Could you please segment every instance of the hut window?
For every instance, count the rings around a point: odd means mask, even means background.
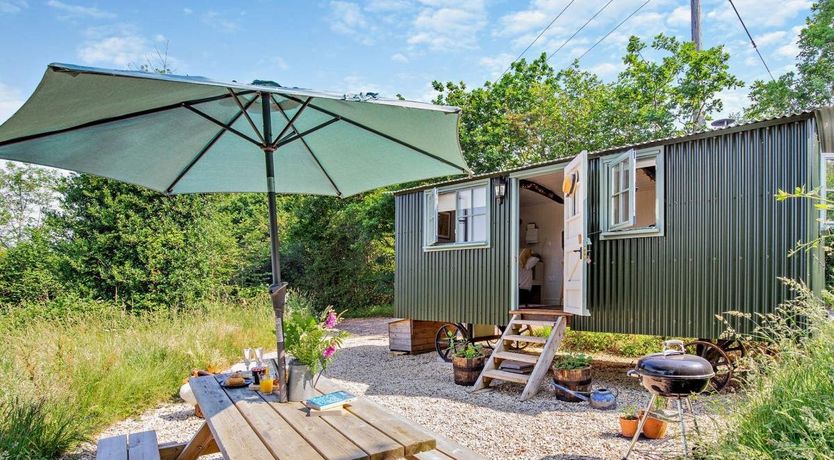
[[[425,192],[425,214],[424,219],[425,249],[482,246],[488,243],[488,183],[482,183],[475,187],[470,186],[448,190],[430,190]]]
[[[655,236],[662,235],[663,225],[663,161],[662,148],[653,148],[636,151],[632,150],[602,159],[601,194],[601,210],[600,221],[603,238],[618,238],[640,236]]]

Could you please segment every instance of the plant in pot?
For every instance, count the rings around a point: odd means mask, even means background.
[[[667,421],[654,417],[652,414],[666,409],[668,405],[667,399],[659,395],[655,400],[653,407],[649,415],[644,424],[642,432],[644,436],[650,439],[660,439],[665,437],[668,425]],[[645,411],[641,410],[638,415],[641,419]]]
[[[476,382],[484,366],[485,356],[482,345],[469,343],[464,346],[455,346],[452,361],[454,372],[454,380],[457,385],[472,386]]]
[[[619,417],[620,434],[625,437],[629,438],[633,437],[638,427],[639,421],[636,406],[632,404],[624,408]]]
[[[557,357],[552,367],[554,382],[557,386],[554,389],[557,399],[569,402],[580,402],[583,400],[558,387],[565,388],[574,392],[585,393],[590,391],[592,376],[591,368],[592,358],[588,355],[580,353],[571,353]]]
[[[288,400],[293,401],[303,401],[315,396],[315,382],[334,357],[336,349],[340,347],[347,333],[333,329],[342,319],[330,306],[318,317],[307,307],[293,309],[287,312],[284,323],[285,349],[293,358],[289,363],[288,382]]]

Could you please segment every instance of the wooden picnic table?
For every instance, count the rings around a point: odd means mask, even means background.
[[[263,459],[325,459],[329,460],[410,458],[427,459],[483,459],[480,455],[439,435],[433,434],[401,417],[388,411],[364,397],[360,397],[347,406],[345,415],[319,416],[308,416],[305,406],[298,402],[280,403],[276,395],[264,394],[244,388],[226,389],[220,384],[227,375],[194,377],[189,381],[194,395],[205,417],[205,423],[187,444],[161,450],[163,459],[191,460],[203,455],[220,451],[226,459],[258,460]],[[317,384],[317,392],[326,393],[339,390],[338,385],[322,377]]]

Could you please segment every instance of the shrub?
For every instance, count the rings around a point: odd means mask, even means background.
[[[18,398],[13,398],[0,401],[0,458],[20,460],[55,458],[76,443],[86,439],[78,422],[73,419],[77,416],[71,411],[63,411],[42,399],[36,400],[29,400]]]

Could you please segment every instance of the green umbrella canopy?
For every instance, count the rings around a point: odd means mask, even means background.
[[[221,82],[203,78],[50,64],[38,88],[21,109],[0,127],[0,157],[107,177],[171,194],[217,192],[267,192],[263,102],[265,94],[269,100],[276,192],[347,196],[390,184],[469,172],[457,141],[458,108],[412,102],[378,99],[367,96],[346,96],[285,87],[267,82],[249,85]]]
[[[116,179],[169,194],[227,192],[267,192],[270,218],[272,285],[270,289],[275,313],[280,398],[286,400],[286,378],[284,371],[283,307],[286,284],[281,282],[275,195],[295,193],[346,196],[391,184],[469,172],[459,147],[457,132],[459,109],[420,103],[377,99],[374,95],[346,96],[283,87],[267,81],[249,85],[220,82],[204,78],[101,69],[61,64],[50,64],[39,86],[23,107],[0,127],[0,158],[44,165]]]

